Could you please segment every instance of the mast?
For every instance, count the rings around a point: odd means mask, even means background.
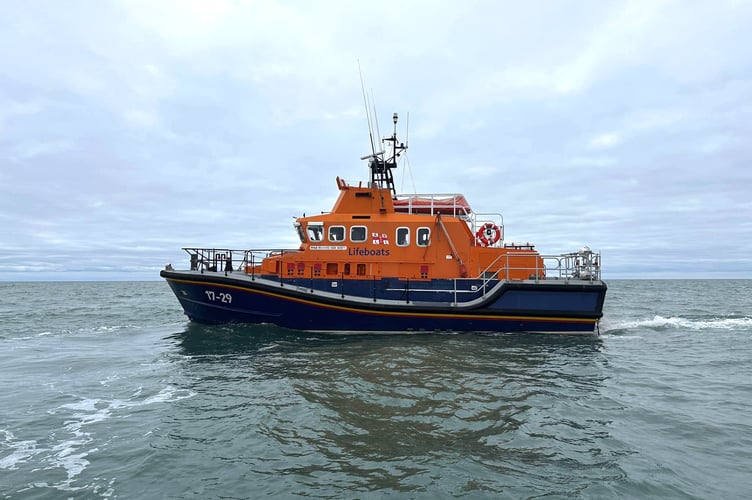
[[[398,142],[397,135],[397,129],[398,115],[395,111],[393,115],[393,121],[394,127],[392,136],[383,138],[382,143],[391,142],[391,157],[386,157],[388,148],[380,152],[364,158],[369,158],[369,168],[371,172],[371,185],[377,186],[381,189],[389,189],[396,197],[396,190],[392,170],[397,167],[397,161],[402,152],[406,150],[407,146],[403,143]]]

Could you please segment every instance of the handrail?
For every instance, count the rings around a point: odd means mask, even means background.
[[[475,277],[458,277],[451,280],[452,286],[439,289],[433,288],[422,291],[449,292],[453,293],[453,304],[459,304],[458,295],[477,294],[479,299],[484,297],[501,283],[510,281],[510,273],[516,271],[529,271],[531,280],[536,282],[545,281],[564,283],[589,281],[590,283],[601,280],[601,254],[585,247],[579,251],[555,255],[541,255],[536,252],[506,252],[499,255]],[[300,249],[263,248],[253,249],[209,248],[186,247],[182,248],[190,255],[190,266],[191,271],[210,272],[222,272],[226,275],[234,271],[242,271],[255,281],[257,269],[265,259],[276,255],[283,256],[288,253],[298,253]],[[539,259],[535,258],[536,264],[535,268],[514,266],[515,260],[522,258],[529,258],[532,254],[539,256],[543,263],[543,268],[538,266]],[[285,285],[280,269],[279,279],[280,287]],[[466,281],[469,286],[458,286]],[[503,258],[503,265],[498,265]]]
[[[275,254],[281,254],[298,252],[298,249],[263,248],[259,249],[204,248],[196,247],[183,247],[182,249],[190,255],[190,266],[191,270],[209,271],[220,271],[230,272],[235,270],[239,271],[244,270],[249,266],[253,268],[260,264],[262,260]],[[234,266],[237,261],[234,256],[240,254],[242,256],[237,267]]]
[[[595,252],[584,246],[580,251],[556,255],[542,255],[544,262],[552,260],[556,262],[555,266],[544,265],[548,277],[549,272],[557,275],[550,278],[568,280],[575,279],[593,281],[601,279],[601,256],[599,252]]]
[[[555,283],[566,286],[572,283],[594,282],[601,280],[601,254],[585,247],[579,251],[555,255],[541,255],[536,252],[503,252],[475,277],[458,277],[450,280],[446,287],[436,288],[415,288],[410,286],[410,280],[406,281],[404,291],[409,302],[411,292],[434,292],[451,294],[451,298],[447,303],[454,306],[468,306],[475,301],[482,300],[490,293],[494,293],[502,284],[510,282],[510,272],[519,271],[529,271],[531,281]],[[183,247],[190,256],[191,271],[224,273],[226,277],[234,271],[241,271],[252,280],[257,280],[257,273],[264,259],[289,253],[298,253],[300,249],[263,248],[253,249],[209,248]],[[515,260],[522,258],[529,258],[532,254],[537,255],[535,268],[514,266]],[[376,275],[358,276],[358,278],[374,279],[373,295],[369,300],[383,300],[376,296]],[[273,279],[282,287],[291,283],[283,279],[282,270],[279,268],[279,274]],[[324,293],[325,290],[314,288],[312,273],[309,293]],[[344,288],[340,288],[339,294],[345,298]],[[258,279],[271,277],[262,274]],[[542,258],[543,264],[542,269],[538,264]],[[500,259],[504,259],[503,265],[499,267]],[[342,287],[346,280],[342,274]],[[167,270],[173,270],[168,264]]]
[[[465,217],[469,217],[472,211],[463,194],[459,193],[429,193],[421,194],[417,193],[415,194],[397,194],[394,198],[394,206],[396,211],[408,213],[426,213],[432,215],[440,214],[454,216]]]
[[[504,233],[505,235],[504,219],[502,213],[495,212],[475,213],[475,211],[467,221],[470,226],[470,230],[474,237],[479,229],[486,223],[491,223],[495,225],[499,228],[500,234],[499,240],[492,246],[495,247],[503,247],[505,243]],[[478,245],[478,240],[474,239],[474,244]]]
[[[499,255],[477,275],[473,277],[460,279],[482,280],[482,286],[503,276],[506,281],[511,271],[529,271],[533,279],[558,280],[584,280],[593,281],[601,279],[601,254],[585,247],[579,251],[562,254],[540,255],[535,252],[506,252]],[[214,248],[186,247],[182,249],[190,255],[191,270],[210,271],[224,271],[243,270],[260,265],[262,260],[273,256],[299,252],[299,249],[268,248],[248,249]],[[532,255],[539,255],[543,261],[543,268],[537,266],[538,258],[535,267],[523,267],[515,266],[515,259],[528,258]],[[504,263],[499,267],[499,262],[503,259]]]
[[[458,253],[454,244],[447,229],[442,221],[440,213],[436,215],[436,223],[442,230],[445,236],[450,247],[452,253],[452,257],[457,261],[460,267],[460,271],[463,278],[466,274],[466,271],[464,271],[464,264],[463,260]]]

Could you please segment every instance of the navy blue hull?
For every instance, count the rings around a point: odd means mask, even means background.
[[[460,304],[383,300],[375,300],[311,291],[303,287],[228,277],[218,274],[192,274],[176,271],[162,271],[188,317],[194,321],[206,323],[266,323],[297,330],[346,333],[367,332],[420,332],[424,331],[594,333],[600,316],[607,287],[603,283],[589,284],[505,283],[485,299],[475,304]]]

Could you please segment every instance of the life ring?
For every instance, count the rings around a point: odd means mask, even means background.
[[[499,241],[501,234],[500,228],[496,225],[492,223],[488,222],[481,226],[476,233],[476,238],[482,245],[487,247],[492,245]]]

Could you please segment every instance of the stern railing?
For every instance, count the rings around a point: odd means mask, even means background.
[[[510,274],[527,274],[529,279],[537,282],[543,280],[563,280],[567,281],[574,280],[597,281],[601,279],[601,256],[599,252],[594,252],[589,247],[585,247],[577,252],[554,255],[540,255],[536,252],[510,252],[502,253],[487,266],[478,276],[484,280],[484,288],[488,281],[502,280],[509,281]],[[535,259],[536,263],[535,267],[516,265],[523,260],[527,260],[532,256],[540,256],[543,262],[543,266],[538,266],[539,259]]]

